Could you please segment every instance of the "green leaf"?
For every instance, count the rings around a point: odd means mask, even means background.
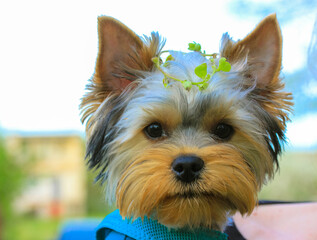
[[[159,62],[159,58],[158,57],[154,57],[151,59],[153,63],[158,64]]]
[[[166,77],[164,76],[163,80],[163,84],[166,89],[168,87],[168,83],[169,83]]]
[[[195,43],[189,43],[188,46],[188,50],[194,51],[195,45]]]
[[[231,70],[231,66],[229,62],[226,61],[226,58],[223,57],[219,59],[219,65],[217,70],[219,71],[228,72]]]
[[[207,64],[205,63],[202,64],[196,67],[194,71],[195,71],[195,74],[199,77],[203,79],[206,77],[207,73]]]
[[[171,61],[175,59],[171,56],[173,55],[168,55],[168,57],[166,59],[165,63],[162,65],[165,67],[169,66],[169,61]]]
[[[201,45],[199,43],[193,42],[194,43],[190,43],[189,42],[188,47],[189,45],[188,50],[195,51],[196,51],[200,52],[201,50]]]
[[[187,80],[186,80],[182,83],[183,87],[187,90],[190,90],[192,87],[192,82],[191,82]]]
[[[205,82],[199,85],[199,90],[201,91],[207,89],[208,85],[209,85],[208,82]]]
[[[166,59],[166,61],[170,61],[174,60],[173,56],[172,55],[168,55]]]

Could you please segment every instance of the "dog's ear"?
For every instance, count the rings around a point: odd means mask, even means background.
[[[227,34],[223,35],[221,50],[221,56],[225,57],[231,64],[240,63],[247,60],[248,73],[255,81],[256,79],[257,87],[264,89],[275,84],[279,76],[281,67],[282,47],[282,38],[280,28],[275,14],[271,14],[262,20],[254,30],[242,40],[237,42],[232,41]]]
[[[80,108],[82,109],[82,122],[93,117],[93,116],[103,101],[110,95],[119,95],[133,82],[140,77],[142,77],[142,73],[152,70],[153,66],[152,58],[156,56],[164,45],[159,36],[158,33],[152,33],[150,38],[145,36],[143,40],[125,25],[115,19],[110,17],[103,16],[98,18],[98,25],[99,47],[94,76],[90,81],[86,88],[87,92],[83,98]]]
[[[282,48],[282,40],[281,31],[275,14],[271,14],[262,20],[254,30],[242,40],[237,42],[232,41],[227,33],[223,37],[220,52],[221,56],[226,58],[232,65],[233,70],[242,75],[243,84],[247,89],[252,90],[249,95],[253,100],[257,101],[264,111],[262,113],[264,114],[262,119],[263,123],[266,127],[268,136],[265,137],[268,144],[268,148],[271,153],[274,160],[277,164],[277,157],[281,151],[281,142],[285,142],[285,137],[284,133],[286,125],[286,121],[289,120],[288,115],[291,110],[292,102],[292,98],[291,94],[283,91],[284,85],[279,77],[281,68]]]
[[[139,37],[135,33],[118,21],[109,17],[98,17],[99,50],[96,64],[94,80],[98,84],[102,85],[109,91],[116,91],[120,92],[124,90],[129,83],[134,80],[132,76],[124,76],[124,74],[121,70],[122,64],[135,65],[135,62],[131,61],[131,57],[134,56],[140,52],[143,45],[143,43]]]
[[[292,102],[291,103],[292,98],[291,93],[283,92],[284,84],[279,77],[281,68],[282,48],[282,40],[281,31],[275,14],[271,14],[262,20],[254,30],[242,40],[235,42],[226,34],[223,37],[220,49],[220,55],[226,58],[231,63],[233,70],[243,75],[242,77],[244,86],[249,89],[254,87],[254,80],[256,85],[250,96],[258,101],[265,110],[273,116],[276,117],[280,127],[284,130],[285,126],[285,121],[288,120],[288,114],[291,110]]]
[[[156,55],[159,50],[159,38],[157,34],[152,34],[152,40],[151,37],[147,43],[143,41],[131,30],[120,22],[113,18],[103,16],[98,18],[99,51],[96,64],[94,80],[96,84],[100,84],[108,91],[122,92],[131,81],[133,81],[138,77],[135,72],[140,71],[147,71],[151,69],[153,65],[152,58]]]

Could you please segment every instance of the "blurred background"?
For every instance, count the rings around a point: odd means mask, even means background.
[[[27,1],[15,0],[0,2],[0,27],[1,31],[0,48],[0,240],[37,240],[60,239],[62,229],[72,223],[78,226],[84,221],[87,228],[93,229],[112,208],[105,204],[103,188],[93,182],[94,172],[88,172],[84,161],[85,145],[84,127],[80,123],[80,114],[78,107],[81,97],[85,91],[85,86],[93,74],[97,50],[97,16],[106,15],[115,17],[132,29],[139,35],[148,35],[153,31],[157,31],[168,40],[165,49],[186,51],[188,42],[198,41],[207,52],[218,52],[219,42],[223,33],[228,31],[234,40],[241,39],[252,30],[261,19],[271,13],[276,12],[282,29],[284,47],[283,52],[283,77],[286,83],[286,88],[294,94],[295,105],[292,120],[287,129],[288,143],[281,158],[280,169],[274,180],[260,192],[260,199],[292,201],[317,201],[317,32],[316,20],[317,0],[273,0],[173,1],[121,1],[96,0],[90,1],[71,0],[39,1],[33,0]]]

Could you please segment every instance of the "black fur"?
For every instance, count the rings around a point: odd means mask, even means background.
[[[122,102],[122,95],[109,99],[98,113],[100,115],[95,118],[96,123],[92,125],[94,126],[94,130],[90,138],[87,143],[87,147],[86,158],[88,161],[88,165],[90,169],[101,169],[96,177],[96,181],[100,180],[105,181],[106,179],[105,171],[108,165],[111,160],[111,156],[108,154],[111,143],[117,136],[117,130],[116,125],[126,106]]]
[[[276,119],[271,116],[268,113],[262,117],[265,124],[267,133],[267,136],[265,136],[265,140],[267,144],[269,150],[273,159],[274,163],[276,163],[277,169],[279,168],[278,156],[280,155],[283,149],[283,145],[286,140],[285,135],[283,131],[279,125]]]

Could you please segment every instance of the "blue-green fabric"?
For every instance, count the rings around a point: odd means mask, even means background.
[[[143,221],[139,218],[133,221],[123,220],[118,210],[117,210],[110,214],[102,221],[97,230],[96,238],[97,240],[112,239],[105,236],[105,231],[110,229],[124,236],[135,239],[140,240],[161,240],[165,239],[172,240],[193,240],[197,239],[202,240],[227,240],[228,238],[227,234],[217,231],[208,229],[190,230],[186,230],[184,229],[180,230],[170,229],[160,224],[156,221],[145,217]]]

